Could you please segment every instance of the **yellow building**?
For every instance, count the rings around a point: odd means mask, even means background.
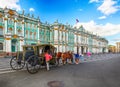
[[[117,46],[111,45],[110,45],[108,49],[109,49],[109,53],[110,52],[116,53],[117,52],[116,47]]]
[[[120,52],[120,42],[117,42],[116,44],[116,48],[117,52]]]

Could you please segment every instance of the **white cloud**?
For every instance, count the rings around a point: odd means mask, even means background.
[[[101,4],[97,9],[98,10],[102,12],[103,14],[108,15],[115,13],[119,10],[119,6],[115,5],[117,4],[117,1],[111,0],[103,0],[102,6]]]
[[[98,35],[103,36],[110,36],[120,33],[120,24],[117,25],[117,24],[106,23],[105,25],[100,25],[96,24],[92,19],[90,22],[84,23],[78,23],[73,26],[79,28],[82,24],[84,28],[89,31],[94,33],[95,35],[97,32]]]
[[[17,3],[19,3],[19,0],[0,0],[0,7],[3,8],[8,7],[6,8],[15,9],[18,10],[16,11],[21,10],[21,6]]]
[[[106,19],[106,16],[102,16],[97,19]]]
[[[98,0],[90,0],[89,3],[98,2],[100,1]]]
[[[116,38],[114,39],[112,40],[114,41],[120,41],[120,38]]]
[[[29,11],[32,12],[33,11],[34,12],[35,11],[34,8],[30,8]]]

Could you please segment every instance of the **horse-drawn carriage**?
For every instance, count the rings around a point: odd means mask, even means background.
[[[45,44],[41,45],[25,45],[23,46],[23,50],[22,52],[18,52],[17,51],[16,56],[13,56],[10,62],[10,65],[13,70],[19,70],[23,69],[26,64],[26,67],[28,72],[34,74],[32,73],[37,73],[40,68],[40,66],[45,66],[46,64],[44,56],[44,52],[47,51],[52,55],[52,59],[50,60],[50,64],[55,65],[56,65],[56,48],[52,45],[48,44]]]

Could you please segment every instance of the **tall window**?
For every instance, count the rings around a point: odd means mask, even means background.
[[[3,50],[3,43],[0,42],[0,50]]]
[[[30,39],[34,39],[31,37],[33,36],[31,31],[30,34]]]
[[[4,29],[0,28],[0,37],[3,36],[3,30]]]
[[[28,30],[26,30],[26,38],[28,38]]]
[[[0,23],[2,23],[3,22],[3,18],[0,18]]]
[[[3,20],[4,19],[0,18],[0,36],[3,36],[3,25],[2,24]]]
[[[34,39],[36,39],[36,32],[34,32]]]

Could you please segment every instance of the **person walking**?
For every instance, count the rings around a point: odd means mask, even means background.
[[[47,70],[50,70],[49,66],[49,62],[52,58],[52,57],[48,52],[47,50],[45,53],[46,66]]]
[[[75,64],[75,53],[72,51],[71,53],[73,58],[72,58],[71,62],[72,60],[72,64]]]
[[[79,64],[79,53],[76,53],[75,56],[75,63],[78,64]]]
[[[88,59],[90,56],[91,58],[91,52],[87,52]]]
[[[80,56],[80,62],[84,62],[84,55],[80,53],[79,58]]]

